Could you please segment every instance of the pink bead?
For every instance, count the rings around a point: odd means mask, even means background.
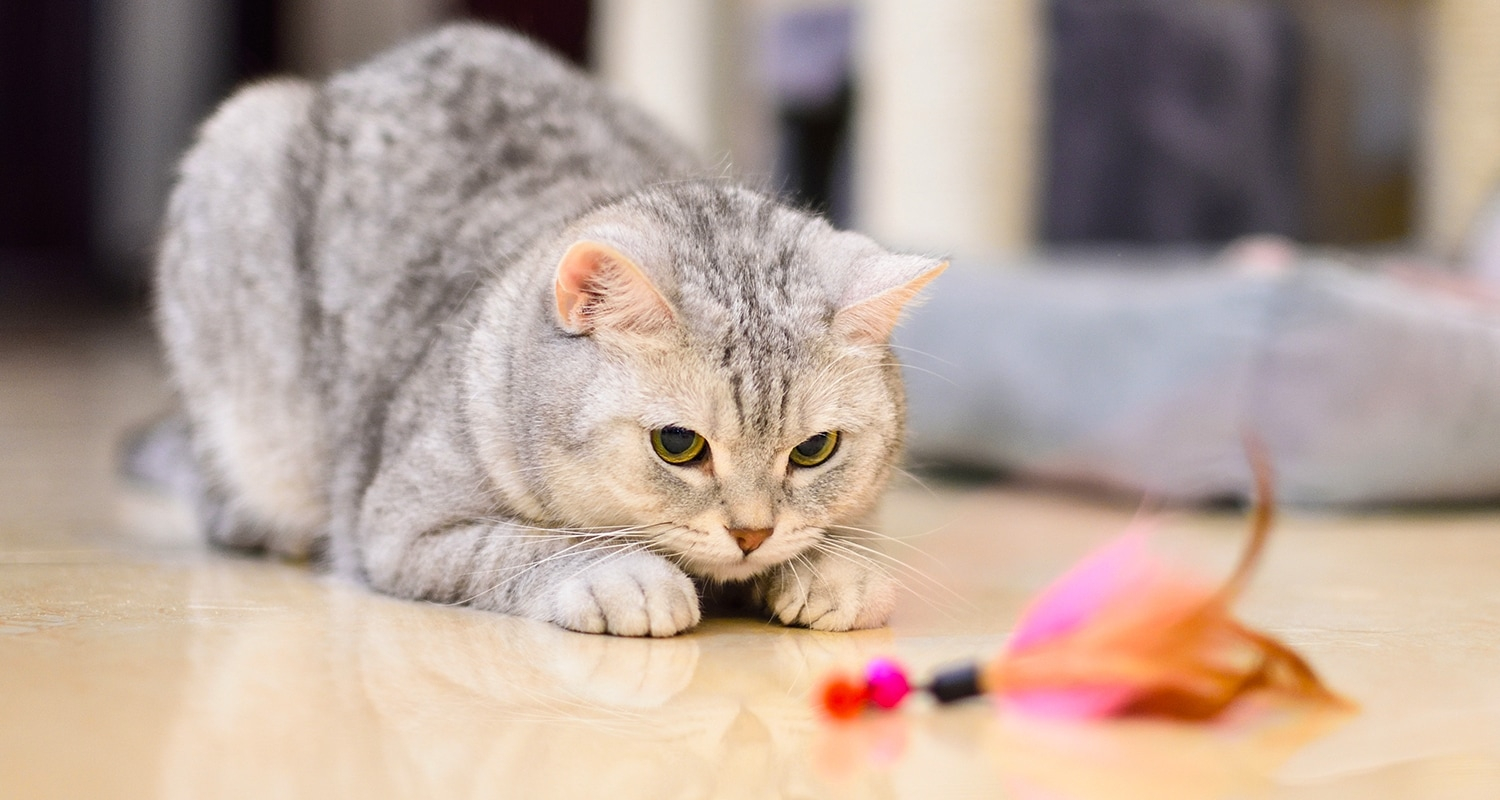
[[[894,661],[887,659],[877,659],[869,663],[866,671],[867,697],[870,702],[884,709],[891,709],[900,704],[910,691],[910,685],[903,671]]]

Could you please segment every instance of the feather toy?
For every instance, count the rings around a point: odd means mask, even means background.
[[[1270,470],[1254,445],[1250,446],[1257,490],[1248,544],[1229,578],[1216,587],[1151,555],[1146,531],[1138,524],[1084,559],[1033,600],[1002,653],[987,664],[966,666],[940,673],[923,688],[941,703],[988,693],[1009,707],[1029,714],[1072,719],[1153,716],[1190,720],[1211,719],[1248,692],[1265,689],[1304,699],[1343,705],[1344,701],[1326,689],[1306,662],[1284,644],[1235,620],[1230,609],[1259,560],[1273,521]],[[825,713],[835,718],[851,718],[869,707],[894,708],[911,692],[906,676],[897,663],[883,659],[871,663],[862,680],[836,674],[825,682],[819,697]]]

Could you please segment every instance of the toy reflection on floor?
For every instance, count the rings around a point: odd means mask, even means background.
[[[964,666],[940,673],[921,689],[942,704],[981,694],[993,695],[1006,707],[1037,716],[1083,720],[1133,716],[1150,716],[1186,720],[1208,720],[1248,693],[1263,690],[1322,704],[1349,705],[1325,687],[1307,663],[1284,644],[1235,620],[1230,608],[1255,567],[1270,532],[1274,507],[1269,466],[1253,442],[1250,448],[1257,489],[1249,542],[1231,576],[1217,588],[1149,554],[1147,530],[1139,523],[1080,562],[1033,601],[1003,652],[988,664]],[[896,662],[884,659],[870,662],[863,676],[832,675],[817,695],[823,710],[833,719],[851,719],[867,708],[895,709],[912,691],[908,678]]]

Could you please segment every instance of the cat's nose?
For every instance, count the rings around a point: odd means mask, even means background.
[[[747,555],[757,549],[773,533],[772,529],[761,528],[763,529],[729,529],[729,533],[734,539],[743,553]]]

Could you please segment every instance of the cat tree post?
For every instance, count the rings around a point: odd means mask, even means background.
[[[1500,187],[1500,45],[1500,0],[1432,0],[1429,8],[1426,54],[1428,77],[1425,105],[1419,209],[1423,242],[1441,254],[1454,254],[1462,250],[1469,228],[1486,199]]]
[[[728,0],[600,0],[595,4],[593,28],[594,63],[602,79],[648,112],[701,153],[711,158],[724,154],[728,143],[726,90],[736,49],[733,18]]]
[[[904,0],[871,0],[861,5],[856,36],[857,226],[891,245],[969,255],[1013,252],[1026,249],[1033,240],[1040,123],[1040,62],[1044,11],[1039,0],[980,3],[951,0],[915,3]]]

